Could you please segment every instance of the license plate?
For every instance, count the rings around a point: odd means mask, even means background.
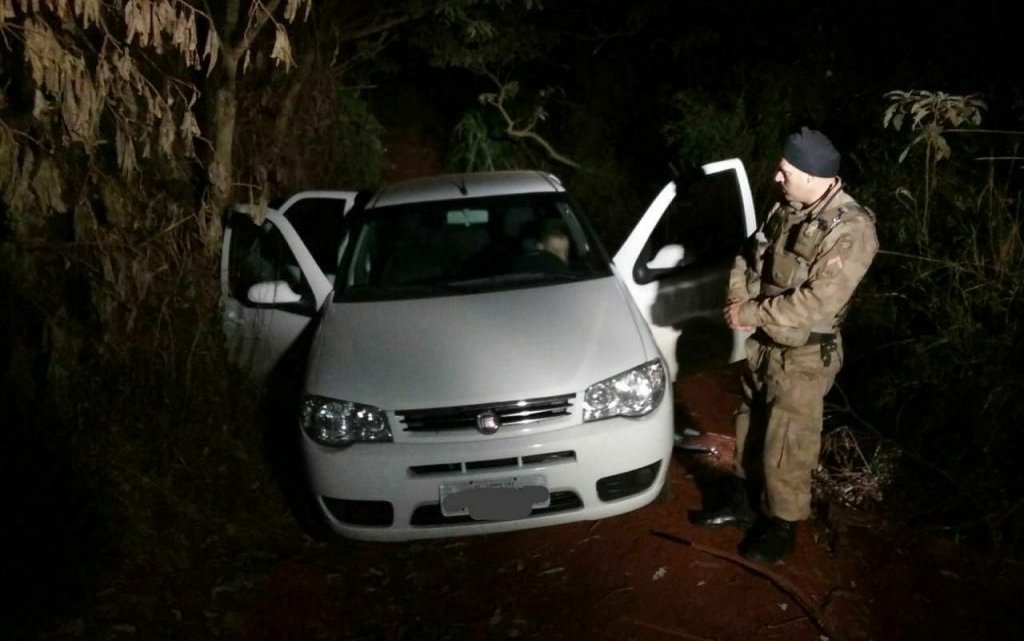
[[[547,480],[545,475],[536,474],[509,477],[497,479],[480,479],[443,483],[439,487],[439,499],[442,515],[447,517],[466,515],[483,520],[500,520],[525,516],[534,508],[544,508],[550,506],[550,496],[547,490]]]

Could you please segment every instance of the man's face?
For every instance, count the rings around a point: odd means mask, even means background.
[[[787,200],[799,202],[806,202],[808,188],[812,181],[810,175],[795,167],[784,158],[780,160],[774,177],[774,181],[781,191],[783,195]]]
[[[540,244],[542,249],[551,253],[559,257],[564,262],[568,263],[569,258],[570,242],[569,238],[560,234],[550,234],[543,239]]]

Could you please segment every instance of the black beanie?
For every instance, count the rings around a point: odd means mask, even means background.
[[[804,126],[798,133],[794,133],[787,137],[784,147],[783,156],[790,164],[810,175],[821,177],[833,177],[838,174],[840,163],[840,155],[829,139],[822,133]]]

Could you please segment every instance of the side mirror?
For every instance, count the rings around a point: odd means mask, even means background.
[[[678,244],[670,244],[662,247],[653,259],[647,263],[647,268],[652,270],[665,269],[670,269],[678,266],[682,264],[686,253],[684,247]]]
[[[676,272],[679,268],[688,264],[685,248],[679,244],[669,244],[660,248],[654,258],[644,265],[638,262],[634,269],[634,279],[639,284],[646,284],[672,273]]]
[[[302,300],[302,296],[294,291],[288,282],[281,280],[256,283],[251,286],[246,294],[250,302],[259,305],[277,305],[298,303]]]

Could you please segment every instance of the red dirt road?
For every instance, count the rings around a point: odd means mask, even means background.
[[[406,544],[345,543],[307,548],[301,556],[276,563],[236,630],[245,639],[385,639],[389,640],[564,639],[658,641],[672,639],[759,640],[1016,639],[1023,628],[1021,568],[970,554],[950,542],[864,526],[849,518],[839,533],[817,521],[801,523],[797,552],[783,564],[769,569],[747,564],[734,553],[741,534],[734,529],[708,530],[692,527],[685,518],[686,511],[700,506],[701,496],[692,474],[703,466],[728,466],[729,418],[736,404],[734,371],[689,376],[675,386],[681,426],[688,424],[706,433],[701,442],[718,450],[717,454],[681,454],[671,469],[672,498],[626,515],[600,521],[505,534]]]

